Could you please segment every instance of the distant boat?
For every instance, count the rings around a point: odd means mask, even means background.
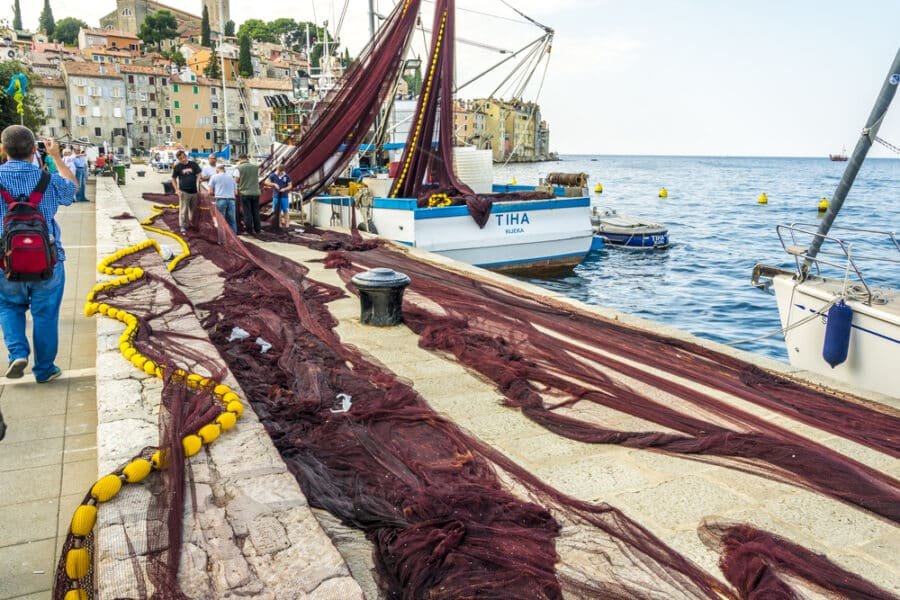
[[[628,248],[649,250],[667,248],[669,244],[669,238],[666,226],[661,224],[619,214],[613,209],[594,206],[592,210],[591,222],[595,236],[601,238],[605,243]]]
[[[842,151],[837,154],[829,154],[830,161],[847,161],[849,157],[846,153],[846,148],[842,146]]]

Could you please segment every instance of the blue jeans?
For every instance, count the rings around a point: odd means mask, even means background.
[[[222,214],[234,233],[237,233],[236,211],[235,204],[235,200],[232,198],[216,198],[216,207]]]
[[[87,169],[82,167],[76,167],[76,173],[75,173],[78,183],[79,187],[75,201],[87,201],[86,193],[87,175]]]
[[[33,320],[32,335],[35,353],[35,358],[32,371],[37,381],[43,381],[52,374],[58,347],[60,305],[63,295],[65,280],[64,262],[59,262],[55,265],[53,276],[46,281],[26,282],[10,282],[0,274],[0,323],[10,363],[16,359],[29,357],[30,350],[26,332],[26,311],[30,309]]]

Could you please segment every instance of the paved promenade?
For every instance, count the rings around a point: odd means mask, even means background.
[[[0,404],[9,429],[0,445],[0,508],[5,516],[0,522],[0,599],[47,599],[52,587],[54,568],[73,511],[97,475],[96,444],[95,346],[96,322],[83,316],[83,300],[95,281],[95,204],[90,202],[61,207],[57,217],[63,232],[63,242],[67,253],[65,290],[60,319],[60,343],[57,364],[64,372],[60,378],[48,384],[37,385],[29,367],[22,379],[10,381],[0,377]],[[0,364],[7,365],[6,349],[1,347]],[[88,191],[92,200],[94,187],[92,182]]]

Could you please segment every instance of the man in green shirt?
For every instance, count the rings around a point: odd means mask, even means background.
[[[261,230],[259,199],[260,194],[259,179],[259,169],[257,165],[249,162],[247,155],[241,155],[234,176],[238,186],[246,234],[259,234]]]

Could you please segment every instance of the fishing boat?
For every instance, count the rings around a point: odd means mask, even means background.
[[[819,225],[792,224],[779,226],[777,232],[783,248],[794,262],[794,270],[758,264],[754,267],[751,280],[754,286],[774,292],[790,361],[793,366],[831,377],[853,387],[882,393],[890,397],[900,396],[900,290],[874,285],[872,273],[900,265],[900,245],[894,232],[859,228],[831,227],[873,142],[877,140],[878,129],[900,83],[900,51],[898,51],[858,143],[834,194],[829,210]]]
[[[845,147],[843,147],[841,152],[837,154],[829,154],[829,159],[832,161],[842,162],[847,161],[849,157],[847,156]]]
[[[669,238],[667,227],[662,224],[620,214],[615,209],[593,206],[591,216],[591,222],[594,235],[602,239],[605,244],[631,249],[648,250],[668,248]]]
[[[505,271],[536,271],[569,268],[580,263],[592,248],[589,193],[584,182],[580,185],[546,183],[535,186],[492,186],[490,151],[454,147],[453,96],[460,87],[454,81],[455,8],[453,0],[437,0],[426,76],[392,175],[366,180],[364,187],[335,184],[339,175],[352,173],[352,160],[363,147],[384,145],[377,124],[382,105],[391,106],[395,94],[388,94],[402,64],[401,45],[407,45],[415,27],[418,2],[399,3],[366,52],[335,86],[323,108],[311,117],[311,129],[297,145],[278,154],[293,180],[304,190],[308,220],[314,225],[349,229],[354,222],[382,237],[482,267]],[[553,29],[539,25],[543,30],[541,37],[525,46],[537,57],[547,57],[552,43]],[[470,169],[472,161],[487,160],[487,169]],[[522,64],[533,73],[540,63],[523,59]],[[394,48],[379,59],[375,55],[393,44]],[[380,94],[380,98],[359,92],[360,88]],[[375,86],[372,82],[384,80],[385,85]]]

